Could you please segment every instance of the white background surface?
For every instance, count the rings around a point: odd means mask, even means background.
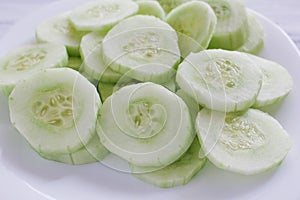
[[[279,168],[260,176],[248,177],[243,177],[219,170],[209,165],[186,187],[164,190],[153,187],[139,181],[127,175],[96,165],[73,167],[59,164],[41,159],[35,154],[9,124],[5,99],[0,97],[0,199],[57,199],[61,200],[76,199],[80,200],[84,198],[89,199],[156,199],[177,199],[202,199],[206,200],[217,199],[239,199],[243,200],[266,199],[280,200],[284,198],[291,200],[298,200],[300,196],[298,189],[298,180],[300,180],[300,162],[299,153],[300,141],[298,120],[300,111],[299,107],[300,97],[299,89],[300,83],[300,77],[299,73],[300,59],[293,47],[281,32],[266,22],[267,30],[266,47],[262,55],[287,66],[295,81],[294,90],[275,115],[278,120],[283,124],[291,134],[294,142],[293,148],[283,165]],[[300,0],[246,0],[247,6],[265,15],[281,26],[300,47],[300,14],[298,10],[300,6]],[[36,11],[41,6],[55,1],[51,0],[33,0],[29,1],[15,0],[8,1],[0,0],[0,38],[5,35],[6,30],[17,21],[23,19],[26,15]],[[13,37],[15,43],[21,42],[28,31],[25,27],[30,27],[30,31],[33,25],[28,21],[14,33],[20,37]],[[0,44],[0,50],[4,51],[12,41],[8,40]],[[115,198],[108,198],[112,194]]]

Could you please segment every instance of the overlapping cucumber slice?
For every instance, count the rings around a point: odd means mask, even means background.
[[[249,175],[261,173],[279,165],[287,154],[291,147],[291,141],[289,136],[277,120],[262,111],[251,109],[243,112],[233,113],[223,113],[206,109],[202,109],[197,116],[196,125],[197,133],[204,153],[211,162],[219,168],[242,174]]]
[[[79,68],[80,70],[82,64],[82,60],[81,57],[69,57],[68,61],[68,65],[67,63],[66,67],[73,69],[77,71],[79,71]]]
[[[11,50],[0,62],[0,92],[9,95],[17,83],[21,80],[25,79],[35,72],[44,69],[49,68],[64,67],[68,62],[68,57],[66,49],[63,45],[54,44],[50,43],[40,44],[28,45]]]
[[[71,22],[76,28],[77,30],[86,31],[99,31],[106,32],[113,26],[125,18],[135,14],[138,10],[138,5],[134,2],[130,0],[99,0],[97,1],[89,2],[84,5],[77,8],[71,13],[69,18]]]
[[[131,169],[133,174],[136,178],[159,187],[163,188],[167,188],[174,187],[187,184],[191,180],[194,175],[198,173],[200,169],[204,166],[206,162],[206,158],[198,158],[198,154],[200,150],[200,146],[197,137],[184,155],[176,161],[168,166],[158,170],[144,173],[140,173],[141,169],[142,168],[131,165]]]
[[[156,1],[146,0],[136,1],[137,5],[138,3],[139,9],[137,14],[142,15],[149,15],[154,16],[163,20],[165,19],[166,15],[163,9],[160,4]]]
[[[256,55],[257,55],[260,53],[264,46],[264,31],[262,26],[258,20],[259,19],[256,19],[254,12],[250,10],[247,10],[248,22],[249,28],[249,32],[248,37],[244,44],[236,50],[249,53]]]
[[[110,66],[113,70],[140,81],[148,81],[160,83],[163,82],[167,82],[175,73],[174,69],[180,60],[180,54],[177,35],[175,31],[171,26],[157,18],[152,16],[137,15],[132,17],[131,17],[124,20],[112,28],[103,40],[103,54],[106,64]]]
[[[37,26],[36,31],[36,38],[38,42],[44,42],[42,43],[48,42],[61,44],[66,46],[69,55],[72,56],[79,56],[79,46],[82,36],[83,36],[88,33],[87,32],[81,31],[77,31],[71,23],[70,24],[69,18],[70,12],[68,12],[53,17],[42,22],[42,23]]]
[[[85,78],[77,72],[71,69],[64,68],[58,69],[47,69],[37,72],[25,80],[22,80],[14,89],[9,97],[9,102],[10,118],[12,123],[20,133],[28,142],[34,150],[43,155],[64,154],[71,154],[82,148],[87,144],[95,134],[95,127],[98,110],[101,106],[101,102],[98,94],[94,86]]]
[[[179,66],[176,78],[176,80],[180,88],[197,101],[200,105],[213,110],[229,112],[244,110],[252,106],[255,102],[262,84],[262,72],[254,61],[245,53],[222,50],[206,50],[199,53],[191,53]]]
[[[194,133],[188,108],[182,99],[162,86],[148,82],[123,87],[116,92],[105,101],[100,112],[97,122],[97,132],[103,145],[111,152],[115,154],[136,166],[153,167],[165,166],[177,160],[190,146],[194,138]]]
[[[211,8],[207,3],[199,1],[193,1],[182,4],[171,11],[168,15],[166,21],[177,31],[179,40],[179,45],[182,57],[186,57],[190,52],[197,52],[207,48],[212,37],[217,23],[217,19],[216,16]]]
[[[80,54],[83,60],[83,63],[80,68],[79,71],[92,82],[98,82],[98,81],[110,83],[115,83],[120,79],[122,75],[119,73],[112,70],[109,66],[105,64],[103,59],[102,42],[104,37],[103,33],[97,32],[93,32],[88,34],[83,37],[80,46]]]
[[[217,17],[217,26],[211,41],[208,48],[220,48],[230,50],[234,50],[238,48],[244,44],[248,37],[249,28],[247,14],[246,9],[244,3],[240,0],[203,0],[206,2],[213,8]]]
[[[178,6],[184,3],[191,1],[192,0],[157,0],[161,5],[164,10],[167,14],[172,10]]]

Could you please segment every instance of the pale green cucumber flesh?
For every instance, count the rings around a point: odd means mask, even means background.
[[[166,16],[164,11],[160,4],[156,1],[137,1],[137,3],[139,7],[138,13],[136,14],[145,15],[151,15],[161,19],[164,20]]]
[[[196,130],[205,156],[216,166],[222,169],[238,173],[248,175],[256,174],[264,172],[280,164],[287,154],[291,147],[291,141],[289,136],[276,119],[261,111],[253,109],[244,112],[227,114],[215,111],[211,111],[203,108],[199,113],[196,122]]]
[[[178,6],[182,4],[191,1],[189,0],[157,0],[161,5],[164,10],[167,14],[172,10]]]
[[[94,86],[84,77],[74,70],[67,68],[61,68],[57,69],[45,69],[35,73],[25,80],[20,81],[9,96],[9,102],[10,118],[11,122],[19,132],[38,153],[45,154],[49,154],[62,153],[66,154],[75,152],[89,141],[95,132],[95,126],[98,110],[101,105],[99,96]]]
[[[68,19],[70,12],[69,12],[54,17],[42,22],[42,23],[37,26],[36,31],[36,37],[37,41],[43,43],[47,42],[56,43],[66,46],[69,55],[72,56],[79,56],[79,46],[82,36],[83,36],[88,33],[87,32],[77,31],[71,24]]]
[[[201,109],[201,106],[189,95],[181,89],[180,88],[177,92],[176,90],[176,94],[184,100],[189,109],[190,114],[193,122],[194,123],[198,113]]]
[[[191,53],[179,66],[176,78],[177,83],[181,89],[197,101],[200,105],[214,110],[230,112],[245,110],[253,105],[261,87],[262,81],[262,72],[254,61],[245,53],[222,50],[206,50],[199,53]]]
[[[70,15],[70,19],[71,23],[75,26],[77,30],[88,31],[97,31],[106,32],[116,24],[125,18],[135,14],[138,10],[138,5],[134,2],[130,0],[104,0],[100,1],[96,1],[87,3],[83,5],[72,11]]]
[[[230,50],[235,50],[241,46],[247,40],[249,29],[246,9],[244,3],[240,0],[203,0],[206,2],[213,8],[217,17],[217,23],[215,31],[209,46],[210,49],[220,48]]]
[[[109,68],[109,66],[104,63],[102,56],[102,46],[103,34],[99,32],[93,32],[83,37],[80,46],[80,53],[83,60],[83,63],[79,71],[91,81],[93,82],[97,82],[99,81],[103,82],[114,83],[118,81],[121,77],[122,76],[121,74],[114,71]]]
[[[180,54],[177,35],[175,31],[171,26],[157,18],[152,16],[138,15],[131,17],[124,20],[111,29],[109,33],[105,37],[103,41],[103,54],[106,64],[110,66],[113,70],[140,81],[149,81],[159,83],[166,82],[174,76],[177,65],[180,60]]]
[[[133,175],[137,178],[141,180],[159,187],[164,188],[169,188],[184,185],[188,183],[199,171],[201,169],[202,169],[206,162],[206,158],[199,158],[198,155],[200,147],[197,137],[187,151],[183,156],[173,163],[163,168],[156,171],[145,173],[139,173],[140,169],[139,168],[135,169],[135,165],[131,167]],[[136,172],[137,169],[137,174]]]
[[[179,45],[182,57],[186,57],[190,52],[197,52],[207,48],[212,37],[217,23],[217,19],[211,7],[207,3],[199,1],[192,1],[183,4],[177,7],[170,12],[165,20],[177,31],[179,40]]]
[[[97,122],[97,132],[103,145],[111,152],[131,163],[138,166],[155,167],[165,166],[177,160],[188,148],[192,142],[194,135],[191,119],[187,107],[181,98],[160,85],[148,82],[149,83],[141,83],[123,87],[117,91],[105,101],[99,115]]]
[[[69,57],[67,67],[77,71],[79,71],[80,68],[82,64],[82,59],[79,57]]]
[[[289,94],[292,89],[293,85],[293,80],[291,76],[287,70],[284,67],[277,63],[269,60],[252,55],[250,55],[260,68],[262,72],[263,76],[262,82],[262,86],[254,104],[253,107],[258,108],[259,108],[273,104],[282,100]]]
[[[68,57],[66,49],[63,45],[54,44],[50,43],[40,44],[28,45],[14,49],[8,53],[0,62],[0,92],[9,95],[16,84],[20,81],[27,78],[33,73],[42,69],[51,68],[63,67],[67,65],[68,61]]]
[[[247,10],[248,19],[249,29],[249,34],[247,39],[243,45],[236,50],[249,53],[256,55],[257,55],[260,53],[264,46],[264,30],[258,19],[256,19],[255,15],[252,10]]]

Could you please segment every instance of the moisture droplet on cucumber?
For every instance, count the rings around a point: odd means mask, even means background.
[[[10,51],[0,62],[0,92],[9,95],[17,83],[21,80],[25,79],[35,72],[44,69],[49,68],[64,67],[68,62],[68,57],[67,53],[66,48],[62,45],[48,43],[46,44],[37,44],[20,47]]]
[[[171,11],[167,16],[166,20],[177,32],[179,40],[179,45],[182,57],[186,57],[190,52],[197,52],[207,48],[212,37],[217,23],[217,19],[213,11],[207,3],[199,1],[193,1],[182,4]]]
[[[145,173],[138,173],[141,171],[140,167],[131,166],[132,174],[137,178],[141,180],[162,188],[167,188],[174,187],[187,184],[199,171],[204,166],[206,162],[206,158],[198,158],[198,154],[200,150],[200,146],[197,137],[185,154],[180,158],[176,161],[168,166],[165,167],[156,171]]]
[[[293,81],[291,76],[287,70],[282,66],[279,64],[269,60],[255,56],[251,56],[260,68],[262,72],[263,76],[262,86],[259,93],[253,106],[254,107],[258,108],[273,104],[280,101],[286,97],[292,89],[293,85]]]
[[[97,132],[103,145],[111,152],[131,163],[136,166],[155,167],[165,166],[177,160],[190,146],[194,138],[194,133],[188,108],[182,99],[162,86],[148,82],[146,83],[141,83],[123,87],[116,92],[105,101],[100,112],[97,122]]]
[[[252,10],[247,10],[248,21],[249,27],[249,34],[247,39],[243,45],[236,50],[238,51],[245,52],[257,55],[260,53],[264,46],[264,31],[262,26],[258,20],[256,19],[255,15]]]
[[[217,17],[217,23],[215,31],[209,46],[210,49],[219,48],[230,50],[234,50],[238,48],[245,43],[246,39],[247,40],[249,29],[246,9],[244,3],[240,0],[203,0],[206,2],[213,8]]]
[[[174,69],[180,60],[180,51],[179,51],[177,34],[173,28],[165,22],[153,16],[135,15],[122,21],[111,29],[105,37],[103,41],[103,51],[105,63],[110,66],[113,70],[140,81],[149,81],[159,83],[168,81],[175,73]]]
[[[70,18],[71,23],[75,26],[77,30],[86,31],[99,31],[106,32],[117,23],[125,18],[135,14],[138,10],[138,5],[134,2],[130,0],[102,0],[100,1],[96,1],[88,3],[72,11],[69,18]]]
[[[69,55],[72,56],[79,56],[79,46],[82,36],[86,34],[88,32],[83,32],[75,30],[75,29],[71,24],[69,21],[69,13],[70,15],[69,11],[68,13],[61,14],[44,21],[36,27],[36,37],[37,41],[41,43],[50,42],[61,44],[66,46]]]
[[[203,150],[208,159],[219,168],[238,173],[248,175],[256,174],[264,172],[280,164],[287,154],[291,147],[291,141],[289,136],[276,119],[261,111],[253,109],[243,112],[226,114],[215,111],[211,111],[203,108],[199,113],[196,122],[196,130]],[[210,126],[213,119],[214,126]]]
[[[163,9],[157,1],[141,0],[143,1],[137,1],[136,3],[138,4],[139,8],[138,13],[136,14],[143,15],[150,15],[154,16],[163,20],[165,19],[165,13]]]
[[[37,152],[45,155],[60,154],[68,154],[76,152],[89,142],[92,137],[96,134],[95,127],[98,110],[101,105],[99,96],[94,86],[86,79],[76,71],[66,68],[50,69],[42,70],[34,74],[25,80],[20,81],[16,86],[9,97],[9,106],[11,122],[19,132]]]
[[[98,81],[110,83],[114,83],[118,81],[122,76],[121,74],[114,71],[105,64],[103,60],[102,46],[103,34],[98,32],[93,32],[88,34],[83,37],[80,46],[80,53],[83,60],[83,63],[79,71],[87,78],[92,82],[98,82]]]
[[[176,81],[181,89],[197,101],[200,105],[213,110],[231,112],[244,110],[252,106],[254,103],[261,87],[262,81],[262,72],[254,61],[245,53],[222,50],[206,50],[199,53],[191,53],[179,66],[177,73]]]

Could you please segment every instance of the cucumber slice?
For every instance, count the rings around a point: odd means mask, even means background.
[[[276,119],[265,113],[259,110],[251,109],[245,112],[226,114],[225,119],[223,113],[204,109],[199,112],[196,122],[196,128],[199,139],[204,152],[207,157],[213,164],[222,169],[242,174],[249,175],[261,173],[266,171],[280,164],[286,156],[291,147],[291,141],[289,136]],[[216,144],[211,148],[212,141]]]
[[[180,89],[176,92],[176,96],[177,95],[182,98],[188,107],[191,115],[192,121],[195,122],[198,112],[202,109],[200,105],[189,95],[181,89]]]
[[[179,159],[170,165],[156,171],[140,174],[140,168],[135,169],[135,166],[131,166],[132,172],[135,177],[141,180],[159,187],[164,188],[169,188],[184,185],[188,183],[192,178],[195,175],[202,169],[206,162],[206,158],[202,158],[202,159],[198,157],[198,153],[200,149],[200,145],[199,144],[198,139],[195,139],[191,146],[185,154]],[[136,173],[136,169],[137,171],[139,173]]]
[[[186,57],[190,52],[197,52],[207,48],[212,37],[217,23],[217,20],[216,16],[211,8],[207,3],[199,1],[193,1],[182,4],[171,11],[167,16],[166,21],[178,32],[179,44],[180,50],[182,57]]]
[[[9,97],[9,102],[10,118],[12,123],[20,133],[37,152],[46,155],[59,153],[66,154],[72,153],[83,147],[95,134],[95,127],[98,109],[102,105],[99,96],[94,86],[86,79],[76,71],[68,68],[61,68],[57,69],[47,69],[37,72],[25,80],[22,80],[14,89]]]
[[[138,13],[136,14],[145,15],[149,15],[154,16],[163,20],[166,18],[165,13],[163,9],[160,4],[156,1],[142,0],[144,1],[137,1],[136,3],[138,4],[139,8]]]
[[[79,7],[72,12],[69,17],[71,22],[76,28],[77,30],[86,31],[99,31],[106,32],[112,27],[120,21],[127,17],[135,14],[138,10],[138,5],[134,2],[130,0],[100,0],[96,1],[90,2],[84,5]]]
[[[244,3],[240,0],[203,0],[206,2],[213,8],[217,17],[217,25],[212,39],[208,47],[212,49],[215,48],[220,48],[230,50],[234,50],[238,48],[244,44],[248,37],[248,21],[246,9]]]
[[[164,10],[167,14],[172,10],[178,6],[184,3],[191,1],[192,0],[157,0],[160,4]]]
[[[80,46],[80,53],[82,58],[84,62],[79,71],[85,76],[92,82],[98,82],[98,81],[111,83],[115,83],[120,79],[122,75],[121,74],[114,71],[105,64],[102,57],[102,46],[103,34],[99,32],[93,32],[83,37]]]
[[[187,107],[181,98],[162,86],[150,82],[146,83],[141,83],[123,87],[117,91],[105,101],[99,115],[97,122],[97,132],[103,145],[111,152],[131,163],[138,166],[153,167],[165,166],[177,160],[190,146],[194,138],[194,133],[190,116]]]
[[[175,73],[174,69],[180,60],[180,53],[178,45],[178,39],[176,33],[173,28],[166,23],[155,17],[142,15],[137,15],[124,20],[114,27],[105,37],[103,41],[103,48],[104,60],[113,70],[140,81],[149,81],[159,83],[168,81]]]
[[[104,159],[109,153],[109,151],[102,145],[98,136],[94,135],[92,139],[88,142],[86,146],[83,147],[77,151],[73,153],[67,154],[56,154],[48,155],[40,154],[43,158],[63,163],[74,165],[82,165],[100,161]]]
[[[43,43],[47,42],[56,43],[66,46],[69,55],[72,56],[79,56],[79,46],[82,36],[83,36],[88,33],[87,32],[77,31],[72,25],[69,21],[69,16],[70,12],[69,12],[51,18],[45,21],[38,25],[36,29],[36,37],[37,41]]]
[[[79,71],[79,70],[81,67],[82,63],[82,59],[79,57],[69,57],[67,66],[65,66],[74,70]]]
[[[264,46],[264,30],[262,26],[258,20],[256,19],[255,15],[252,11],[248,10],[247,10],[249,29],[249,35],[246,41],[242,46],[237,49],[239,51],[250,53],[256,55],[257,55],[260,53]]]
[[[263,78],[261,90],[260,91],[253,106],[253,107],[258,108],[273,104],[282,100],[287,96],[292,89],[293,85],[293,81],[291,76],[287,70],[282,66],[279,64],[272,61],[255,56],[251,56],[253,59],[261,69],[263,74]]]
[[[214,110],[230,112],[244,110],[252,106],[254,103],[262,84],[262,71],[257,67],[255,62],[245,53],[222,50],[206,50],[196,54],[191,53],[179,66],[176,80],[180,88],[197,101],[201,105]]]
[[[12,90],[19,81],[25,79],[33,73],[37,71],[42,69],[49,68],[63,67],[67,65],[68,61],[68,56],[65,47],[62,45],[47,43],[48,44],[43,44],[29,45],[17,48],[11,51],[1,60],[0,65],[0,92],[6,95],[10,94]]]

